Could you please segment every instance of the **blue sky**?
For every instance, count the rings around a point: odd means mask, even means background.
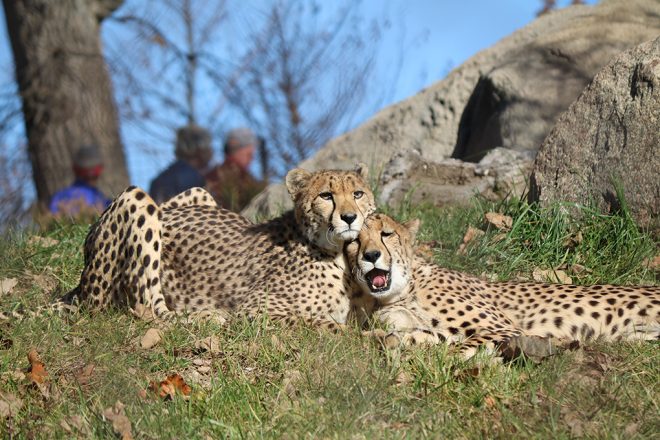
[[[383,36],[377,57],[379,73],[385,73],[399,63],[393,58],[403,48],[405,58],[395,83],[383,85],[389,89],[383,107],[415,94],[423,88],[443,78],[449,71],[479,51],[492,45],[502,38],[532,21],[541,5],[541,1],[533,0],[407,0],[361,0],[360,7],[366,19],[381,17],[385,8],[393,26]],[[124,127],[122,133],[127,155],[132,183],[147,187],[151,179],[172,160],[172,145],[165,142],[154,147],[156,152],[148,156],[137,146],[138,140],[130,128]],[[3,16],[0,25],[0,86],[7,84],[12,78],[11,54]],[[269,3],[265,0],[254,0],[241,4],[243,21],[250,20],[250,16],[257,13],[262,5]],[[355,126],[374,113],[374,109],[366,109],[354,122]],[[569,4],[570,0],[557,1],[560,7]],[[222,141],[218,138],[215,142],[216,149],[220,147]],[[596,3],[592,0],[586,3]]]

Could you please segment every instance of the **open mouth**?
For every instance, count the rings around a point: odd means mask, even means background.
[[[391,282],[390,272],[383,270],[375,268],[365,274],[365,278],[367,282],[369,288],[371,292],[376,293],[385,291],[389,290]]]

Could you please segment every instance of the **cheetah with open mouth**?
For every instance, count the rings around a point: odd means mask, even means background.
[[[513,337],[521,335],[557,338],[567,340],[585,340],[596,338],[607,340],[656,340],[660,338],[660,286],[629,286],[595,285],[590,286],[560,285],[523,282],[487,282],[472,276],[439,267],[414,256],[413,245],[419,222],[415,220],[402,225],[383,214],[374,214],[368,218],[357,240],[346,246],[347,259],[355,278],[365,294],[371,298],[375,317],[389,325],[395,331],[395,336],[407,344],[449,342],[462,342],[467,353],[473,353],[476,346],[485,345],[491,349]]]

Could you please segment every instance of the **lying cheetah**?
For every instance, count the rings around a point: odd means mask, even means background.
[[[237,214],[216,207],[193,204],[162,209],[163,238],[162,281],[166,304],[172,311],[226,310],[233,314],[253,315],[266,312],[270,317],[291,321],[302,319],[313,324],[333,328],[346,323],[351,311],[351,295],[355,288],[351,277],[346,270],[345,258],[342,252],[344,243],[356,238],[367,215],[375,210],[374,198],[366,183],[367,169],[362,165],[356,172],[336,171],[309,172],[299,169],[291,171],[286,178],[286,185],[294,201],[294,210],[266,223],[254,225]]]
[[[375,317],[391,325],[394,330],[403,334],[404,343],[433,343],[445,340],[451,342],[465,341],[468,348],[484,343],[492,347],[514,336],[527,335],[573,340],[600,338],[606,340],[639,339],[660,339],[660,286],[632,287],[605,285],[584,286],[510,282],[493,283],[428,263],[413,255],[413,241],[419,224],[416,220],[403,225],[382,214],[374,214],[368,218],[357,240],[346,247],[349,264],[362,290],[372,298]]]
[[[79,303],[98,310],[113,305],[126,306],[136,314],[149,309],[159,318],[169,319],[183,311],[192,318],[213,316],[223,320],[228,312],[251,315],[265,312],[277,319],[302,320],[332,328],[347,321],[350,309],[350,296],[354,288],[351,277],[345,274],[345,260],[342,251],[344,243],[356,238],[367,215],[375,209],[374,198],[366,183],[367,168],[361,164],[355,171],[323,171],[312,173],[297,168],[286,175],[286,184],[296,208],[269,222],[255,225],[239,215],[218,207],[207,192],[199,188],[188,190],[159,206],[140,188],[131,187],[117,197],[91,229],[85,241],[85,263],[79,286],[54,305],[55,310]]]

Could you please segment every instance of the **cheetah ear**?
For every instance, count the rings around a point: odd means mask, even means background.
[[[292,197],[299,193],[306,185],[309,181],[312,174],[305,170],[300,168],[296,168],[288,172],[285,179],[285,182],[289,193]]]
[[[410,234],[413,242],[415,242],[417,233],[418,233],[421,222],[419,219],[412,219],[402,225],[408,230]]]
[[[364,163],[360,162],[360,163],[356,164],[354,171],[364,179],[366,180],[368,178],[369,170],[368,166]]]

